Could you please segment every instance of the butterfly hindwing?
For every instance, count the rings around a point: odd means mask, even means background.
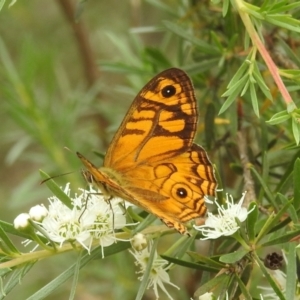
[[[134,173],[137,175],[138,186],[135,181],[131,182],[132,174],[127,174],[128,181],[126,189],[138,202],[140,206],[161,218],[170,227],[179,228],[186,231],[186,228],[182,224],[192,219],[205,216],[206,208],[204,201],[204,195],[214,195],[216,186],[216,181],[214,177],[214,171],[205,151],[202,147],[193,144],[190,150],[169,160],[166,160],[153,166],[144,165],[137,168]]]

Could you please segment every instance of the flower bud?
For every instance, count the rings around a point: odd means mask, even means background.
[[[131,242],[132,246],[136,251],[140,251],[146,248],[148,244],[148,242],[146,236],[144,234],[138,233],[132,238]]]
[[[30,227],[30,221],[29,223],[30,215],[26,213],[21,213],[21,214],[17,216],[14,220],[14,225],[15,229],[24,231]]]
[[[36,205],[30,209],[29,214],[32,220],[39,222],[41,222],[48,214],[48,210],[44,207],[46,206],[40,205]]]

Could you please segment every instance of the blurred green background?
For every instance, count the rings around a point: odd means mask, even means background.
[[[17,215],[40,203],[47,204],[47,197],[52,195],[45,184],[40,185],[39,168],[53,176],[71,172],[54,179],[61,187],[70,181],[73,192],[79,187],[85,187],[85,182],[80,173],[82,166],[74,153],[78,150],[97,165],[101,166],[101,159],[93,152],[105,153],[110,141],[136,94],[158,72],[170,67],[182,67],[192,77],[197,95],[200,117],[196,141],[207,149],[212,162],[216,164],[225,192],[232,193],[237,200],[244,190],[243,171],[237,139],[237,130],[242,132],[249,161],[263,178],[266,186],[274,195],[278,192],[290,196],[293,186],[291,176],[295,160],[299,155],[299,147],[295,146],[291,122],[272,126],[266,123],[275,113],[287,109],[269,71],[259,55],[254,59],[259,67],[259,73],[270,89],[273,99],[273,103],[256,87],[260,119],[253,111],[253,99],[249,92],[238,98],[222,115],[216,116],[226,98],[221,97],[233,76],[244,62],[250,52],[246,46],[249,41],[238,13],[230,7],[226,16],[222,17],[222,8],[218,1],[182,0],[148,0],[74,1],[70,0],[42,1],[35,0],[25,1],[18,0],[11,8],[8,1],[0,12],[0,164],[0,218],[11,223]],[[97,260],[82,268],[76,293],[76,299],[134,299],[140,284],[133,259],[127,251],[101,260]],[[292,69],[296,76],[283,78],[295,102],[299,106],[299,79],[295,70],[300,67],[299,54],[299,34],[264,22],[263,26],[256,20],[256,24],[275,63],[282,69]],[[56,277],[77,260],[77,254],[73,252],[39,262],[6,299],[25,299]],[[174,299],[189,299],[200,284],[202,273],[182,267],[177,267],[170,271],[171,281],[182,288],[179,292],[171,287],[166,287]],[[46,299],[68,299],[72,282],[69,280]],[[256,178],[254,187],[258,202],[268,211],[264,187]],[[179,236],[175,234],[160,239],[159,248],[162,252],[175,243]],[[195,250],[202,254],[206,253],[206,243],[196,243]],[[21,240],[14,240],[24,252],[28,252],[33,246],[22,247]],[[154,299],[153,293],[149,291],[144,299]],[[299,20],[300,10],[296,8],[294,17]],[[168,298],[161,292],[161,300]],[[260,1],[254,1],[257,5],[261,5]]]
[[[83,1],[82,7],[75,1],[34,1],[19,1],[9,9],[7,2],[0,14],[0,50],[1,56],[0,79],[0,114],[1,122],[0,139],[1,167],[0,171],[1,219],[10,223],[20,212],[27,212],[31,206],[41,203],[47,204],[47,197],[52,195],[45,185],[40,185],[39,168],[53,176],[69,172],[72,174],[58,177],[55,182],[63,186],[69,181],[73,191],[86,185],[80,174],[82,166],[74,152],[79,151],[93,160],[95,164],[101,165],[101,160],[91,153],[97,151],[103,153],[137,92],[156,73],[168,67],[180,65],[176,57],[178,39],[165,32],[161,25],[161,20],[175,19],[188,8],[189,2],[167,1],[161,4],[175,8],[170,10],[160,9],[146,1]],[[98,260],[82,269],[76,294],[76,299],[134,299],[140,283],[137,279],[136,269],[133,258],[127,252],[102,260]],[[50,281],[76,261],[76,253],[69,253],[39,262],[6,299],[25,299]],[[171,280],[183,287],[181,292],[169,287],[170,294],[181,295],[179,299],[189,299],[184,287],[191,285],[183,270]],[[67,299],[70,292],[71,280],[69,280],[47,299]],[[151,55],[146,52],[152,50],[165,52],[169,62],[151,63]],[[76,25],[72,20],[73,13],[72,6],[79,15]],[[128,73],[120,67],[119,63],[128,65]],[[27,253],[33,246],[20,246]],[[154,295],[150,292],[144,299],[153,299]],[[174,243],[172,239],[165,243]],[[161,299],[168,299],[162,294]],[[21,241],[14,240],[17,244]]]

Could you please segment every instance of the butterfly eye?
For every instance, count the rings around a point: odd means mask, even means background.
[[[166,86],[162,89],[161,93],[164,98],[168,98],[176,94],[176,88],[172,85],[168,85]]]

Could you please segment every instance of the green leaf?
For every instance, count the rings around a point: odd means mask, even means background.
[[[268,12],[273,14],[278,13],[283,13],[287,11],[289,11],[295,8],[299,8],[300,2],[288,3],[290,4],[286,3],[289,1],[284,0],[280,0],[282,1],[276,1],[272,4],[266,7],[264,10],[268,10]],[[261,11],[263,11],[262,7],[261,6]]]
[[[276,188],[275,192],[279,192],[283,194],[284,194],[291,188],[291,184],[293,183],[293,177],[294,164],[296,160],[296,159],[300,157],[300,152],[299,150],[295,153],[293,154],[285,169],[284,173],[281,175],[280,176],[280,180],[276,187]]]
[[[231,277],[224,273],[220,275],[215,277],[204,284],[199,288],[198,288],[194,294],[194,299],[197,299],[202,295],[208,292],[214,291],[219,292],[215,289],[222,290],[223,287],[226,291],[227,289],[229,284],[230,278]]]
[[[236,85],[240,79],[244,77],[246,72],[249,68],[249,62],[247,61],[245,61],[240,67],[230,81],[227,86],[227,90],[231,89],[232,87],[236,86]],[[223,94],[222,96],[228,96],[224,94]]]
[[[244,2],[245,7],[245,11],[253,17],[254,17],[252,21],[254,22],[255,19],[262,20],[264,19],[264,16],[259,12],[259,8],[258,7],[246,2]]]
[[[32,267],[33,267],[34,263],[28,263],[26,264],[20,265],[19,267],[14,269],[12,273],[10,275],[9,279],[6,283],[3,288],[3,290],[6,295],[9,294],[16,285],[20,284],[20,280],[29,272]],[[2,297],[1,299],[3,299]]]
[[[265,83],[265,82],[257,65],[257,62],[253,62],[254,66],[253,71],[253,77],[255,78],[256,82],[263,93],[268,99],[273,100],[272,93],[271,95],[270,90]]]
[[[243,296],[243,300],[253,300],[253,299],[250,293],[249,294],[249,289],[246,287],[244,283],[238,275],[239,274],[235,274],[235,279],[238,283],[238,284]]]
[[[287,204],[282,207],[280,211],[279,211],[275,214],[274,212],[268,217],[263,226],[258,234],[255,239],[255,244],[256,244],[267,234],[272,230],[273,226],[277,225],[277,223],[280,223],[280,219],[282,216],[287,210],[292,203],[292,201],[289,201]]]
[[[229,8],[230,0],[225,0],[223,2],[222,11],[222,15],[224,18],[227,14]]]
[[[297,20],[287,15],[281,15],[277,14],[271,15],[273,14],[269,14],[265,16],[265,20],[270,23],[283,28],[300,33],[300,24],[299,20]]]
[[[255,202],[251,202],[248,208],[248,211],[252,211],[248,214],[247,220],[246,218],[247,233],[248,231],[249,240],[252,241],[255,239],[256,232],[255,231],[255,227],[258,217],[258,208],[256,203]]]
[[[286,289],[285,293],[286,299],[294,299],[295,297],[295,293],[298,280],[297,279],[297,264],[296,259],[298,259],[296,252],[296,244],[294,241],[293,243],[289,243],[287,258],[288,263],[286,269]]]
[[[220,259],[221,262],[231,264],[235,263],[239,261],[248,253],[249,253],[249,250],[244,249],[240,249],[240,250],[235,251],[232,253],[226,254],[221,256]]]
[[[288,215],[289,215],[291,219],[295,224],[298,223],[298,216],[295,208],[294,205],[290,205],[288,209]],[[288,198],[281,194],[282,193],[277,193],[277,196],[283,205],[287,204],[289,202]]]
[[[250,87],[249,85],[250,91],[250,95],[253,108],[254,112],[258,118],[259,116],[259,110],[258,101],[255,88],[253,83],[250,82]]]
[[[285,110],[280,112],[279,112],[273,115],[270,120],[266,121],[267,123],[271,125],[275,125],[286,121],[291,118],[291,115]]]
[[[279,44],[281,45],[288,56],[298,67],[299,69],[300,67],[300,59],[294,52],[290,47],[284,40],[285,39],[278,39]]]
[[[230,105],[235,101],[238,96],[240,92],[246,83],[248,79],[247,80],[247,76],[243,76],[245,77],[241,78],[237,84],[234,89],[230,89],[230,96],[229,96],[223,104],[219,112],[219,116],[221,114],[228,109]],[[229,91],[228,91],[224,93],[227,94]],[[223,94],[222,96],[224,96]]]
[[[23,232],[21,232],[15,229],[13,225],[11,223],[3,222],[5,221],[0,221],[0,225],[2,229],[5,233],[9,233],[14,235],[17,236],[27,239],[31,239],[30,235]]]
[[[149,227],[149,225],[153,223],[156,219],[156,216],[152,215],[153,214],[148,214],[146,218],[145,218],[136,226],[132,232],[133,236],[134,235],[139,232],[140,232]],[[132,209],[132,208],[129,209],[131,215]]]
[[[72,208],[72,202],[69,196],[65,194],[61,188],[53,181],[55,180],[50,179],[51,177],[46,173],[41,170],[40,169],[40,174],[41,176],[44,180],[44,182],[47,186],[59,200],[63,202],[67,207]]]
[[[296,83],[300,83],[300,70],[279,69],[279,75],[282,77],[284,77],[293,81]],[[287,87],[288,91],[298,91],[300,89],[299,85],[294,85],[296,86],[289,86]]]
[[[7,248],[2,250],[6,252],[8,251],[12,253],[20,254],[20,253],[6,234],[1,225],[0,223],[0,233],[1,245],[3,241],[5,244],[5,248]],[[2,249],[2,246],[1,247]]]
[[[294,190],[294,199],[293,203],[296,210],[300,208],[300,159],[298,158],[297,158],[294,164],[293,176]]]
[[[194,261],[203,263],[216,268],[221,268],[225,267],[225,265],[221,263],[217,260],[212,259],[205,255],[201,255],[201,254],[197,252],[187,251],[187,253]]]
[[[300,235],[300,229],[289,233],[284,234],[279,237],[268,241],[261,244],[261,247],[266,247],[271,246],[288,243],[295,237],[299,235]]]
[[[171,263],[188,268],[192,269],[199,270],[216,273],[219,272],[222,267],[224,267],[224,265],[223,264],[221,268],[220,265],[218,268],[211,265],[205,265],[207,264],[193,262],[181,260],[176,258],[164,255],[161,255],[162,258],[170,262]]]
[[[245,96],[244,95],[247,91],[249,87],[250,83],[250,78],[249,81],[248,79],[246,83],[243,88],[243,89],[240,94],[241,97]]]
[[[219,35],[217,35],[214,31],[210,31],[210,36],[211,34],[212,39],[214,42],[220,53],[222,53],[223,49],[223,46],[221,42],[220,43],[220,39]]]
[[[187,252],[195,243],[195,239],[197,235],[198,232],[194,231],[191,237],[189,237],[185,235],[180,238],[173,244],[171,250],[173,247],[174,251],[171,252],[177,257],[175,258],[181,259]],[[170,249],[169,249],[166,254],[167,256]]]
[[[292,129],[294,137],[296,144],[297,145],[299,145],[300,139],[300,125],[297,119],[296,118],[292,118]]]
[[[0,271],[0,277],[4,278],[4,276],[8,275],[11,271],[12,273],[12,269],[10,268],[1,268]]]
[[[72,284],[70,291],[70,293],[69,300],[71,300],[75,299],[76,289],[78,283],[80,267],[81,266],[81,262],[83,251],[81,250],[78,254],[77,260],[74,266],[74,272]]]
[[[279,209],[278,205],[275,201],[273,194],[270,190],[268,186],[264,181],[263,179],[253,166],[251,166],[250,169],[254,175],[258,180],[261,186],[265,192],[268,199],[273,206],[274,208]]]

